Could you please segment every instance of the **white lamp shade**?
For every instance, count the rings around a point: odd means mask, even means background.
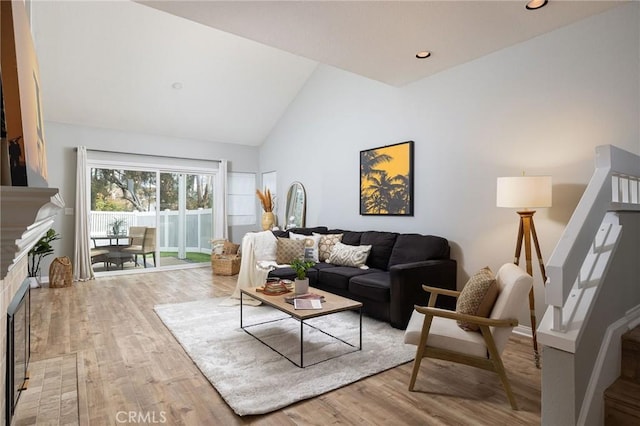
[[[551,176],[520,176],[518,177],[499,177],[497,180],[497,206],[511,208],[540,208],[552,206],[552,181]]]

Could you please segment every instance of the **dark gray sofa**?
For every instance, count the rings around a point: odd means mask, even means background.
[[[311,286],[363,302],[363,312],[368,316],[388,322],[395,328],[405,329],[407,325],[415,304],[426,305],[429,295],[422,290],[422,285],[426,285],[456,290],[456,261],[450,258],[450,248],[447,240],[437,236],[374,231],[359,232],[323,227],[299,228],[289,230],[298,234],[310,235],[315,232],[321,234],[343,234],[341,243],[351,245],[373,245],[366,263],[369,269],[335,265],[327,263],[318,263],[307,272]],[[270,272],[269,277],[295,279],[295,273],[292,268],[279,268]],[[455,310],[455,298],[440,296],[436,307]],[[277,237],[289,237],[288,231],[273,231]]]

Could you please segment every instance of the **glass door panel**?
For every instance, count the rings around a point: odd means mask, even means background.
[[[144,257],[125,248],[130,243],[129,236],[131,227],[157,227],[156,212],[156,172],[110,168],[90,168],[91,182],[90,231],[91,247],[96,255],[91,257],[95,272],[134,268],[144,264],[144,258],[148,258],[147,267],[154,267],[152,251]]]
[[[211,249],[210,239],[212,234],[213,175],[204,175],[164,172],[160,176],[160,245],[162,249],[159,262],[162,266],[209,262]]]

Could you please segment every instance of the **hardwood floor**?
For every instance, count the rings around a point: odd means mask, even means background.
[[[61,289],[40,288],[32,291],[32,361],[75,353],[78,360],[78,392],[80,425],[130,424],[211,425],[249,424],[270,425],[304,424],[431,425],[540,424],[540,371],[534,367],[530,338],[512,337],[504,353],[503,359],[521,411],[512,411],[496,374],[457,364],[428,360],[423,361],[414,393],[407,390],[412,364],[408,363],[326,394],[265,415],[245,417],[235,415],[190,359],[153,311],[153,305],[188,301],[229,295],[235,286],[235,277],[212,276],[210,267],[103,278]],[[274,377],[274,392],[278,384]]]

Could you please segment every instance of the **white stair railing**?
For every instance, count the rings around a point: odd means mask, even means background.
[[[549,260],[546,268],[548,279],[545,289],[545,300],[549,307],[538,329],[538,337],[541,343],[573,353],[581,331],[581,326],[590,310],[591,302],[598,284],[604,276],[620,237],[621,229],[614,211],[640,211],[640,158],[636,155],[610,145],[596,147],[596,169],[582,197]]]

